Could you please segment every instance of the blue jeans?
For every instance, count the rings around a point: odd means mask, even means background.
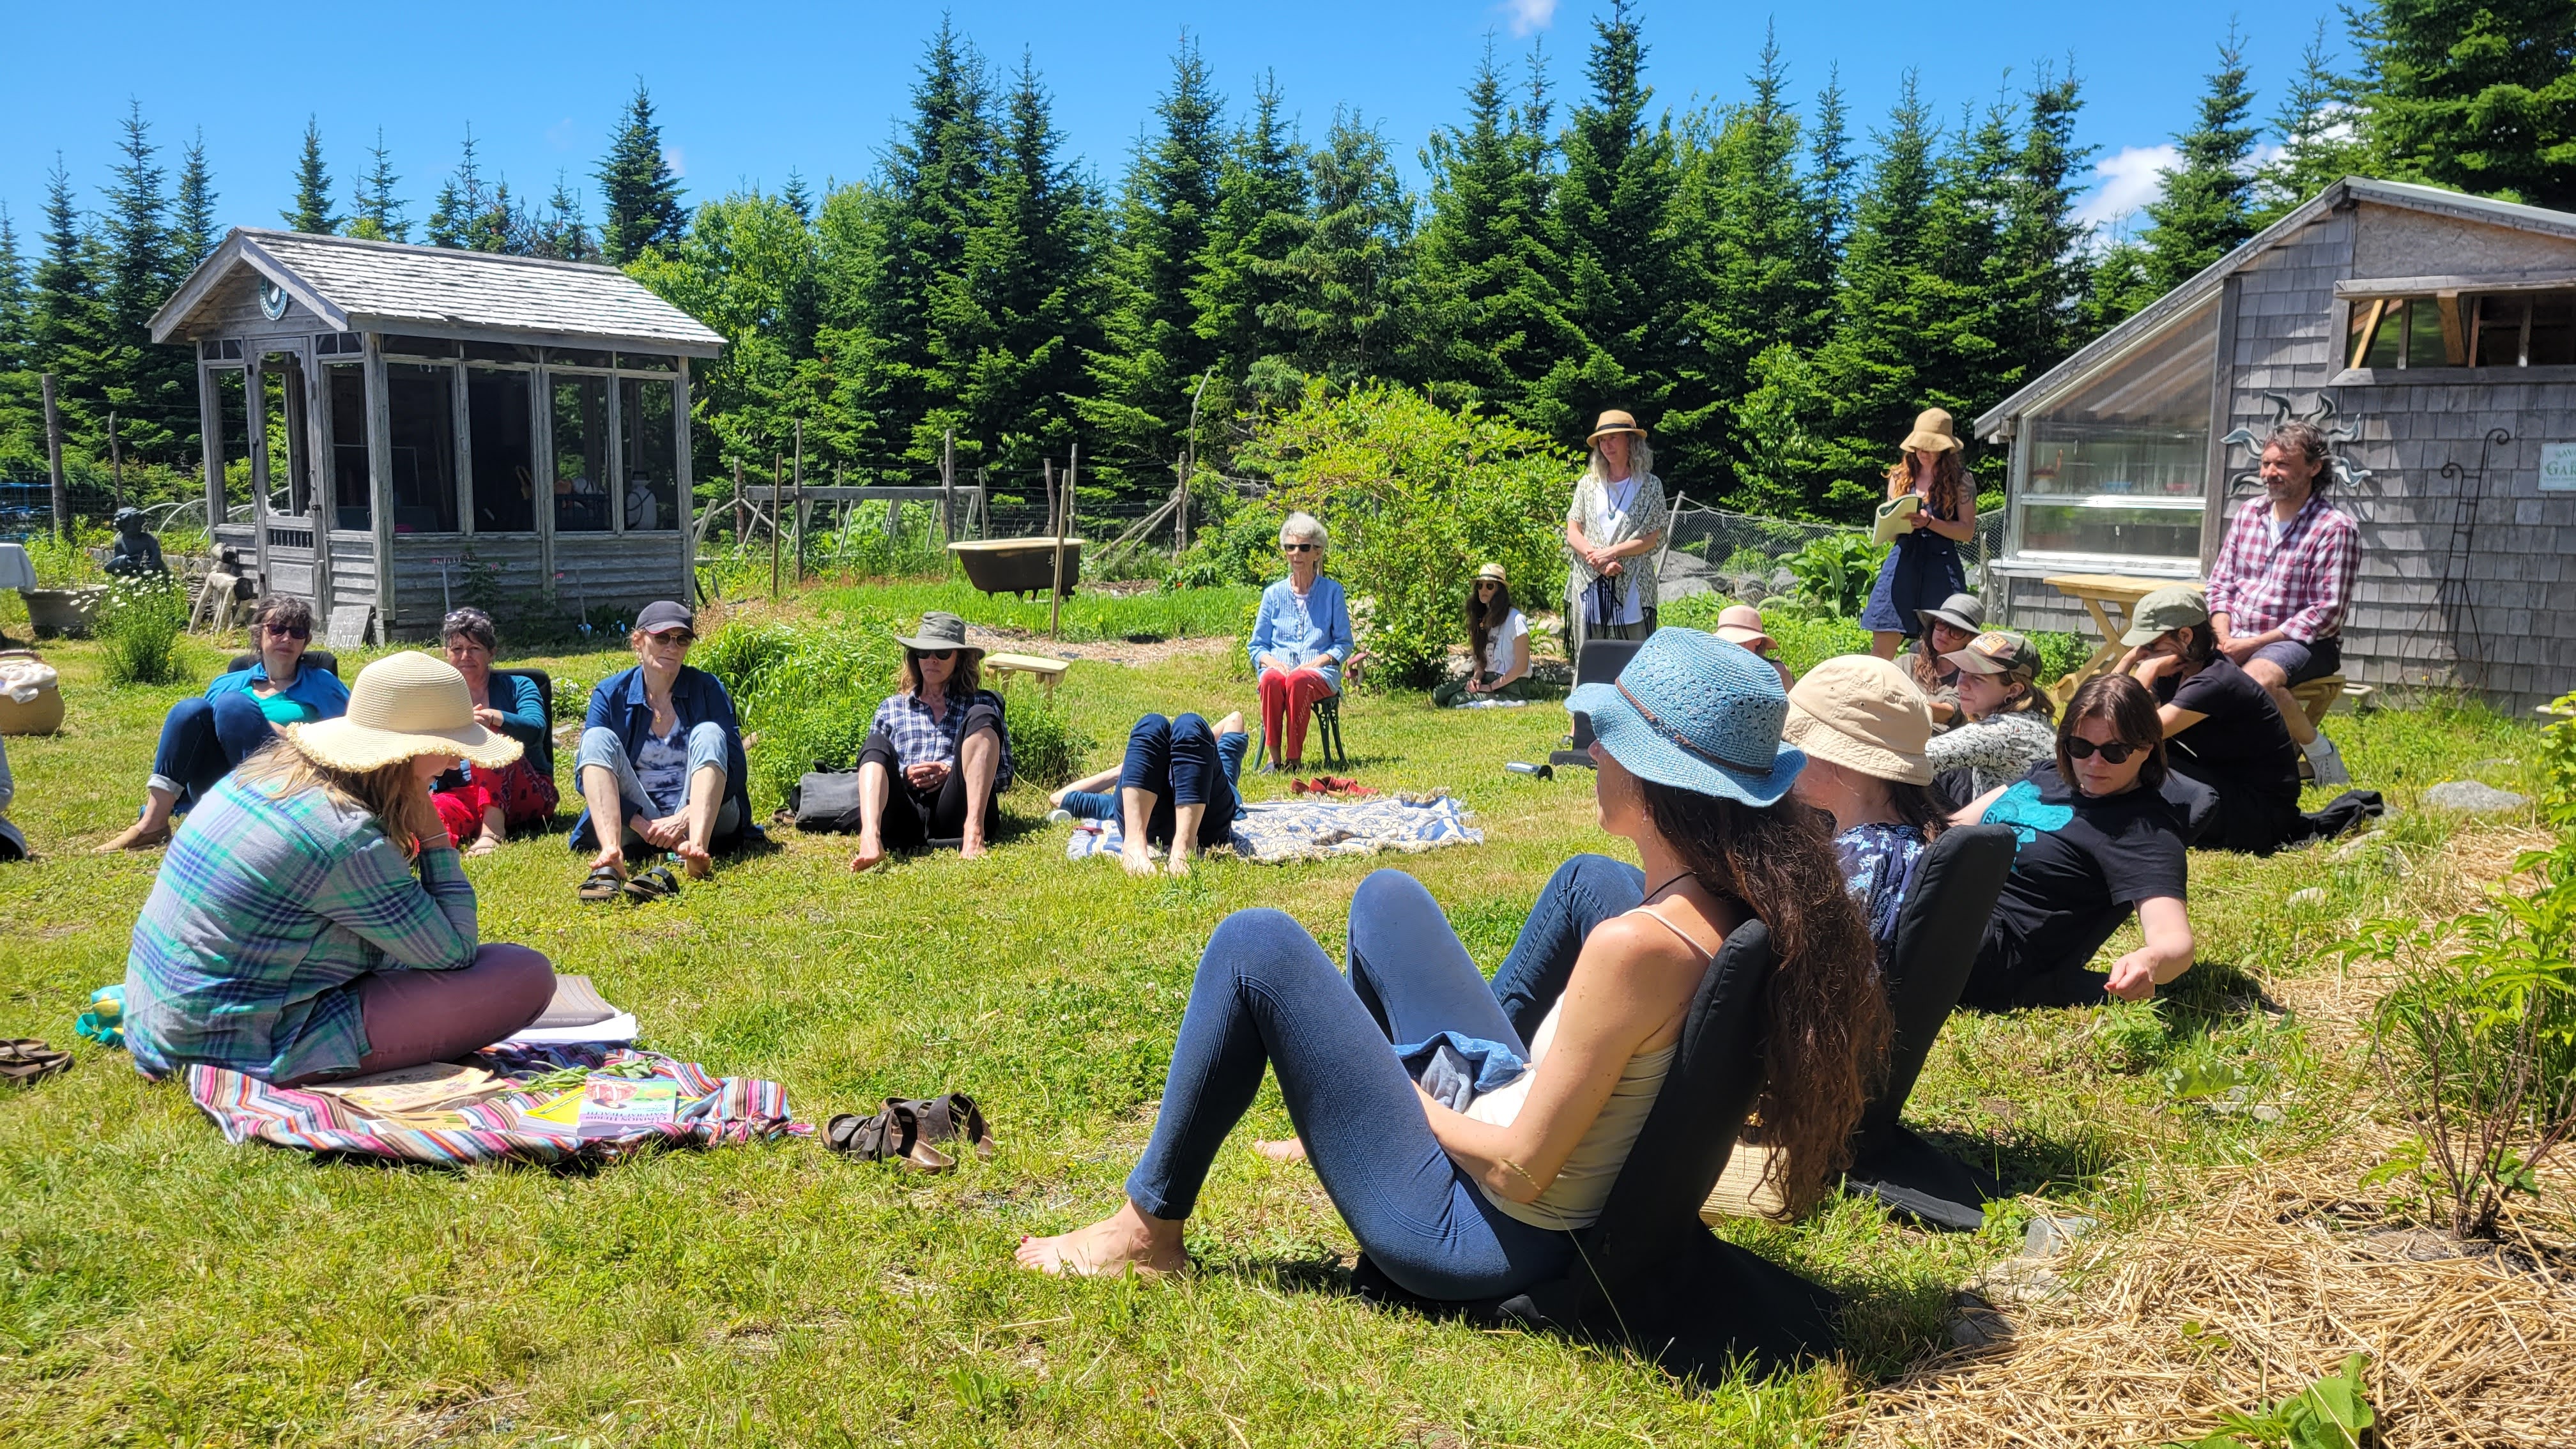
[[[1131,1202],[1153,1217],[1186,1217],[1222,1141],[1255,1097],[1266,1065],[1273,1069],[1317,1175],[1366,1253],[1394,1282],[1421,1296],[1455,1302],[1507,1296],[1565,1272],[1575,1251],[1570,1235],[1534,1227],[1499,1211],[1438,1143],[1391,1045],[1451,1029],[1525,1050],[1525,1033],[1511,1013],[1517,999],[1532,1027],[1571,971],[1584,934],[1621,900],[1620,870],[1627,871],[1625,904],[1634,905],[1643,885],[1633,869],[1599,857],[1581,857],[1560,868],[1537,904],[1502,972],[1489,987],[1426,889],[1402,871],[1380,870],[1362,883],[1351,904],[1347,982],[1302,927],[1274,909],[1244,910],[1221,922],[1200,961],[1151,1142],[1126,1184]]]
[[[230,691],[211,700],[202,697],[182,700],[167,714],[156,751],[149,785],[178,794],[177,811],[188,810],[242,761],[276,737],[254,697],[246,691]]]
[[[611,770],[617,781],[621,803],[621,848],[633,853],[650,847],[626,824],[639,814],[654,819],[663,813],[650,799],[617,731],[605,727],[591,727],[581,736],[576,769],[577,787],[581,770],[595,766]],[[711,766],[718,772],[714,787],[720,794],[725,790],[724,775],[728,757],[728,739],[722,724],[707,720],[688,731],[683,810],[689,793],[696,789],[700,769]],[[740,826],[738,803],[728,797],[719,808],[712,835],[719,838],[733,834]]]
[[[1202,716],[1191,712],[1172,719],[1154,713],[1143,716],[1132,729],[1117,789],[1106,792],[1071,792],[1062,806],[1077,819],[1122,820],[1121,794],[1125,788],[1142,788],[1156,798],[1148,819],[1146,840],[1159,846],[1171,842],[1178,805],[1206,805],[1198,833],[1201,847],[1225,843],[1242,808],[1235,788],[1250,736],[1241,730],[1217,737]]]

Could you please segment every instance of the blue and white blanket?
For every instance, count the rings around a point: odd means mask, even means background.
[[[1355,801],[1285,801],[1252,803],[1234,823],[1230,845],[1237,857],[1262,864],[1372,854],[1389,850],[1411,853],[1449,846],[1483,844],[1484,831],[1468,823],[1473,813],[1443,790],[1426,794],[1408,793]],[[1066,852],[1070,861],[1097,855],[1115,857],[1122,851],[1122,830],[1116,822],[1083,822],[1072,831]]]

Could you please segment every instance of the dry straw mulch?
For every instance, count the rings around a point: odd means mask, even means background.
[[[2252,1170],[2218,1185],[2218,1200],[2176,1212],[2156,1226],[2098,1246],[2078,1245],[2057,1268],[2063,1277],[2024,1304],[1997,1290],[2013,1332],[2001,1341],[1931,1361],[1854,1408],[1846,1422],[1854,1446],[2009,1446],[2081,1449],[2193,1439],[2219,1428],[2219,1414],[2284,1398],[2361,1351],[2386,1448],[2576,1444],[2576,1287],[2564,1257],[2532,1242],[2473,1257],[2448,1256],[2453,1246],[2426,1233],[2356,1231],[2330,1180],[2308,1180],[2295,1167]]]

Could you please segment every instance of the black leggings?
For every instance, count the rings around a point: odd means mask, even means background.
[[[937,841],[953,841],[964,836],[969,803],[962,760],[964,743],[981,731],[993,734],[998,745],[1004,728],[1000,712],[986,702],[969,706],[959,738],[961,760],[934,789],[922,790],[910,784],[891,739],[881,730],[870,733],[859,756],[861,767],[872,760],[885,766],[891,787],[881,826],[883,845],[889,849],[918,849]],[[995,826],[997,789],[985,802],[983,829],[989,833]]]

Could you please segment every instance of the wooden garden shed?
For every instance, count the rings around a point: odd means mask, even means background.
[[[720,336],[613,267],[281,231],[234,228],[153,317],[152,339],[196,350],[209,516],[218,545],[236,548],[270,591],[306,598],[326,617],[372,609],[375,636],[425,635],[469,583],[586,612],[687,596],[692,583],[689,360],[718,355]],[[226,491],[247,471],[249,517],[233,518]]]
[[[2487,200],[2432,187],[2346,177],[1975,420],[1979,437],[2008,446],[2006,548],[1986,569],[1989,604],[2021,626],[2092,631],[2080,606],[2049,578],[2113,573],[2143,580],[2205,577],[2234,510],[2261,494],[2257,450],[2272,424],[2292,416],[2319,422],[2334,441],[2339,471],[2329,496],[2360,523],[2360,575],[2344,621],[2344,675],[2360,684],[2462,686],[2518,710],[2576,687],[2576,329],[2576,214]]]

